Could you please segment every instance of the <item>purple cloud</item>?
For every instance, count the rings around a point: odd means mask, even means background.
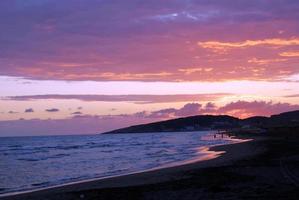
[[[17,114],[19,112],[14,111],[10,111],[7,113],[12,114]]]
[[[27,113],[31,113],[35,111],[31,108],[28,108],[27,110],[26,108],[24,112]]]
[[[55,108],[50,108],[52,109],[47,109],[44,111],[49,112],[59,112],[59,109]]]
[[[186,104],[180,109],[176,111],[175,115],[178,116],[184,116],[197,115],[199,112],[202,106],[201,104],[195,103],[190,103]]]
[[[254,54],[246,51],[242,61],[238,51],[233,58],[229,57],[230,62],[218,62],[219,58],[215,55],[211,57],[210,53],[197,47],[197,41],[213,41],[218,40],[226,42],[231,41],[261,40],[267,38],[290,38],[298,35],[299,2],[292,0],[254,0],[250,1],[242,0],[237,2],[233,0],[213,1],[200,0],[196,1],[175,1],[167,0],[162,3],[152,0],[145,0],[142,4],[134,0],[127,1],[93,0],[86,2],[80,0],[75,3],[68,1],[25,1],[0,1],[1,45],[0,75],[20,76],[32,79],[89,80],[133,80],[150,81],[213,80],[240,78],[254,78],[257,74],[249,68],[235,76],[229,72],[236,70],[235,66],[247,65],[248,55],[266,57],[277,52],[268,53],[260,49]],[[293,74],[298,72],[295,59],[288,63],[275,66],[256,77],[256,79],[262,80],[280,76],[279,72],[286,68]],[[180,69],[187,66],[202,67],[209,67],[209,65],[215,66],[215,71],[222,71],[212,77],[210,73],[182,74]],[[248,29],[256,31],[248,33]]]
[[[264,101],[238,101],[232,102],[227,104],[223,106],[218,107],[214,104],[210,102],[204,105],[196,103],[190,103],[186,104],[181,108],[177,109],[173,108],[164,109],[156,111],[150,112],[143,111],[135,114],[135,116],[147,118],[153,118],[164,119],[180,117],[196,115],[205,114],[226,114],[238,117],[244,118],[257,115],[268,116],[279,113],[284,112],[295,110],[299,110],[299,105],[286,103],[274,103],[271,101],[268,102]]]
[[[74,115],[82,115],[84,113],[77,111],[70,114]]]

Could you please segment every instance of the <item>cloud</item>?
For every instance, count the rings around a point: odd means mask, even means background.
[[[154,103],[179,102],[196,101],[213,101],[222,98],[222,97],[231,95],[233,94],[227,93],[213,93],[209,94],[186,94],[164,95],[61,95],[55,94],[43,95],[21,96],[12,96],[4,98],[7,100],[28,101],[34,100],[55,99],[74,99],[84,101],[95,101],[116,102],[120,102],[127,101],[134,102],[139,104]],[[80,108],[82,109],[82,107],[77,107]]]
[[[206,48],[219,50],[235,48],[241,48],[258,46],[262,45],[273,46],[279,46],[277,47],[284,46],[295,46],[299,45],[299,38],[289,39],[273,38],[269,38],[271,39],[257,40],[248,40],[240,42],[226,42],[212,41],[202,42],[198,42],[198,45],[203,48]]]
[[[219,108],[217,112],[220,113],[225,113],[236,116],[245,117],[253,116],[258,115],[269,116],[275,114],[299,109],[299,105],[295,105],[287,103],[275,103],[271,101],[268,102],[264,101],[254,101],[250,102],[246,101],[236,101],[238,102],[233,102]]]
[[[294,52],[296,51],[291,51],[289,52],[283,52],[279,54],[280,56],[287,57],[299,57],[299,51]]]
[[[163,109],[155,111],[149,112],[145,111],[136,113],[135,116],[147,118],[170,119],[168,118],[182,117],[195,115],[202,114],[209,112],[213,110],[215,105],[214,104],[209,102],[204,107],[202,104],[196,103],[188,103],[186,104],[182,107],[177,109],[175,108],[171,108]]]
[[[17,114],[19,112],[13,111],[9,111],[8,114]]]
[[[52,109],[47,109],[44,111],[49,112],[59,112],[59,109],[55,108],[50,108]]]
[[[210,102],[208,102],[205,106],[205,108],[204,109],[208,112],[212,112],[217,109],[217,107],[214,103]]]
[[[223,106],[217,106],[213,103],[209,102],[204,105],[196,103],[190,103],[186,104],[181,108],[177,109],[173,108],[164,109],[156,111],[150,112],[141,112],[136,115],[140,117],[159,118],[165,118],[163,119],[178,117],[190,116],[194,115],[207,114],[217,114],[215,115],[224,114],[231,115],[237,117],[244,118],[252,116],[257,116],[261,115],[264,116],[268,116],[279,113],[284,112],[295,110],[299,110],[299,105],[286,103],[275,103],[271,101],[238,101],[232,102],[227,104]]]
[[[35,111],[31,108],[28,108],[27,110],[26,108],[24,112],[27,113],[31,113]]]
[[[180,109],[176,111],[175,115],[178,116],[187,116],[194,115],[198,114],[198,113],[200,110],[202,106],[201,104],[195,103],[190,103],[186,104]]]
[[[41,133],[49,135],[50,134],[90,134],[99,133],[132,125],[147,123],[168,119],[187,116],[205,114],[212,114],[216,115],[223,114],[227,114],[243,118],[258,115],[268,116],[270,115],[299,109],[299,105],[284,103],[278,103],[262,101],[235,101],[222,106],[217,106],[212,103],[207,103],[204,105],[196,103],[189,103],[180,108],[171,108],[154,111],[144,111],[132,114],[112,115],[88,115],[78,114],[66,119],[61,119],[53,120],[55,119],[41,120],[37,119],[27,120],[20,120],[0,121],[1,136],[13,136],[9,134],[22,135],[38,135]]]
[[[159,79],[159,77],[165,77],[173,75],[173,73],[165,72],[161,71],[163,72],[147,73],[119,73],[107,72],[103,73],[93,74],[94,78],[98,78],[101,79],[101,78],[109,80],[141,80],[145,81],[148,80],[152,80]],[[78,75],[69,75],[68,79],[69,78],[71,79],[76,78],[74,79],[78,78],[76,76]],[[87,76],[88,78],[92,76],[89,73]],[[84,78],[84,75],[83,76]]]
[[[212,18],[217,16],[219,13],[216,11],[209,11],[198,13],[199,12],[185,11],[180,11],[182,12],[169,13],[161,14],[152,16],[147,19],[149,19],[158,21],[166,23],[167,22],[176,22],[174,21],[181,22],[205,22]]]
[[[248,63],[252,63],[260,65],[264,65],[273,63],[278,62],[284,62],[288,60],[286,59],[277,59],[279,58],[275,59],[263,59],[251,58],[253,59],[249,59],[248,62]],[[261,69],[265,70],[264,68],[260,68],[256,70],[261,70]]]
[[[1,44],[0,75],[5,76],[17,76],[29,79],[50,80],[91,80],[100,81],[123,80],[148,81],[222,81],[235,79],[274,80],[280,77],[279,70],[289,70],[291,75],[298,72],[293,58],[282,52],[295,52],[298,45],[298,16],[299,2],[291,0],[284,0],[262,1],[258,0],[246,1],[242,0],[237,2],[233,0],[213,1],[200,0],[196,1],[172,1],[168,0],[160,2],[149,0],[141,4],[136,1],[128,1],[90,0],[88,4],[81,2],[74,4],[69,1],[42,1],[38,2],[26,0],[26,4],[12,1],[0,1]],[[254,64],[248,64],[249,55],[263,60],[275,59],[284,56],[289,62],[268,66],[266,72],[257,76],[250,70]],[[225,49],[243,49],[241,51],[223,55],[212,55],[211,48],[220,50]],[[213,67],[213,76],[204,73],[200,74],[199,68],[208,68]],[[180,69],[191,68],[196,65],[197,70],[190,73],[180,71]],[[237,71],[238,65],[248,69],[234,75],[230,72]],[[266,51],[262,46],[267,46]]]
[[[179,69],[179,71],[184,73],[188,75],[194,73],[198,72],[203,73],[208,73],[213,71],[213,68],[209,67],[208,68],[204,68],[198,67],[200,68],[194,67],[192,68],[185,68]]]
[[[82,115],[84,113],[77,111],[70,114],[74,115]]]
[[[141,117],[156,118],[160,119],[158,118],[166,119],[170,118],[175,117],[177,110],[178,109],[172,108],[166,108],[168,109],[157,110],[159,111],[148,112],[144,111],[137,114],[139,115],[136,116]]]

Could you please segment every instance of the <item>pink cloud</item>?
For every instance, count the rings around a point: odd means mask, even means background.
[[[227,114],[243,118],[257,115],[270,116],[270,115],[299,109],[299,105],[295,105],[286,103],[277,103],[261,101],[254,101],[250,102],[246,101],[235,101],[220,107],[215,106],[213,103],[208,103],[204,105],[196,103],[189,103],[178,109],[172,108],[164,109],[151,112],[145,111],[132,114],[114,115],[90,115],[78,114],[71,117],[72,118],[53,120],[55,119],[43,120],[34,119],[30,120],[22,120],[0,121],[1,136],[7,136],[11,133],[18,135],[63,134],[88,134],[99,133],[128,126],[145,123],[147,123],[169,119],[194,115],[209,114]]]
[[[202,106],[201,104],[195,103],[190,103],[186,104],[180,109],[176,111],[175,115],[178,116],[187,116],[194,115],[198,114]]]
[[[177,109],[173,108],[164,109],[156,111],[150,112],[143,112],[139,113],[142,117],[163,118],[165,119],[170,118],[188,116],[204,114],[224,114],[231,115],[237,117],[244,118],[252,116],[269,116],[275,114],[299,109],[299,105],[295,105],[287,103],[274,103],[271,101],[268,102],[264,101],[238,101],[232,102],[227,104],[223,106],[218,107],[213,103],[210,102],[204,105],[196,103],[190,103],[186,104],[181,108]]]
[[[267,102],[263,101],[254,101],[250,102],[246,101],[236,101],[238,102],[233,102],[219,108],[218,111],[220,113],[225,113],[241,117],[246,117],[258,115],[267,116],[280,113],[299,109],[299,105],[295,105],[287,103],[274,103],[271,101]]]
[[[31,1],[25,5],[11,2],[0,2],[1,24],[2,24],[1,43],[0,75],[11,76],[19,76],[31,79],[79,80],[122,80],[155,81],[220,81],[241,79],[260,80],[275,80],[298,73],[298,43],[294,42],[298,40],[298,11],[299,3],[291,0],[281,1],[277,0],[265,1],[253,0],[249,2],[243,1],[236,3],[232,0],[216,1],[167,1],[163,3],[150,0],[141,4],[135,1],[125,2],[117,2],[91,0],[88,4],[78,3],[79,6],[63,1],[56,3],[47,1],[38,3]],[[255,58],[260,61],[268,61],[260,65],[249,61]],[[229,48],[230,52],[216,51],[210,49],[222,50]],[[80,12],[87,9],[89,12]],[[10,24],[14,24],[13,30]],[[40,10],[45,11],[42,15]]]

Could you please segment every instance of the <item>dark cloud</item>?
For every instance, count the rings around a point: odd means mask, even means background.
[[[9,111],[8,114],[17,114],[19,112],[13,111]]]
[[[52,109],[47,109],[44,111],[49,112],[59,112],[59,109],[55,108],[50,108]]]
[[[26,108],[24,112],[27,113],[31,113],[35,111],[31,108],[28,108],[27,110]]]
[[[210,102],[208,102],[205,106],[205,110],[208,111],[212,112],[213,111],[217,109],[217,107],[214,103]]]
[[[84,113],[77,111],[70,114],[74,115],[82,115]]]

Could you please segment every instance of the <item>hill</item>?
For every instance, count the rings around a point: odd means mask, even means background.
[[[169,120],[158,122],[146,124],[137,125],[124,128],[105,133],[105,134],[118,133],[135,133],[156,132],[163,132],[196,131],[214,129],[220,129],[231,128],[239,126],[239,119],[237,118],[225,115],[220,115],[216,116],[212,115],[200,115],[198,116],[194,116],[188,117]]]
[[[299,125],[299,110],[295,111],[287,112],[276,115],[272,115],[269,119],[269,124],[273,126],[290,126]]]
[[[192,131],[199,131],[215,129],[223,129],[240,128],[245,126],[262,128],[266,129],[275,127],[286,126],[296,127],[299,126],[299,110],[295,111],[282,113],[268,117],[260,116],[256,116],[245,119],[239,119],[231,116],[225,115],[202,115],[173,119],[164,121],[145,124],[137,125],[115,130],[107,132],[103,134],[126,133],[135,133],[158,132],[169,132]]]

